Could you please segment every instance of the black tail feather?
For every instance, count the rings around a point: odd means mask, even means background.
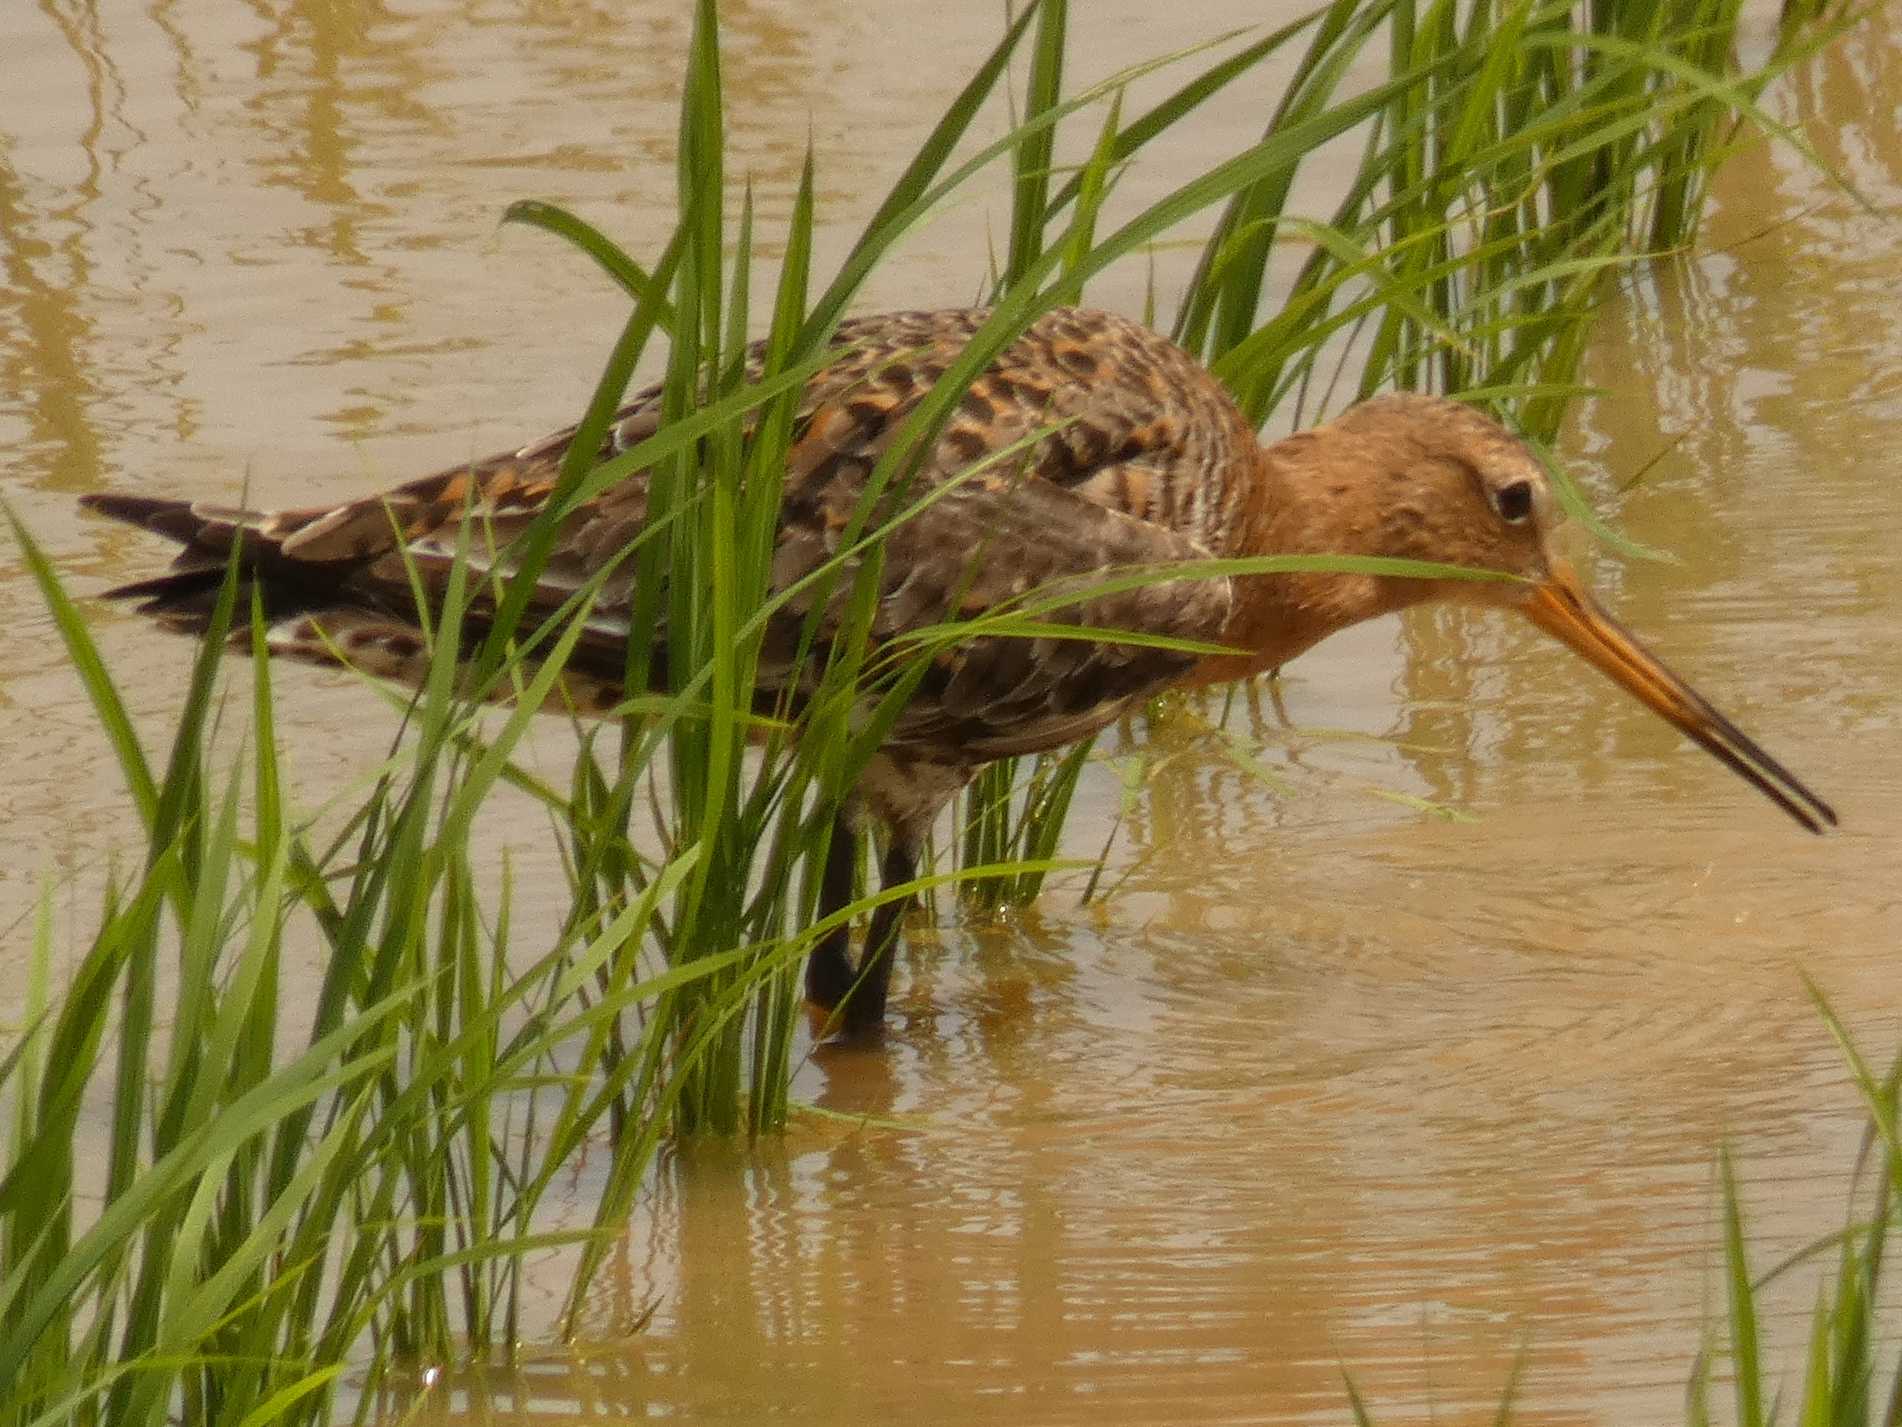
[[[372,647],[400,664],[411,655],[398,648],[405,630],[422,628],[410,583],[363,576],[378,554],[319,560],[285,554],[275,529],[258,530],[252,522],[280,522],[285,516],[103,491],[79,498],[86,508],[169,538],[182,546],[168,571],[106,589],[98,598],[136,602],[136,610],[176,633],[203,634],[209,627],[232,561],[238,563],[234,641],[248,645],[249,612],[256,599],[268,626],[289,625],[308,615],[334,630],[353,631],[362,652]],[[624,636],[589,636],[578,641],[569,658],[570,671],[617,690],[625,668]],[[462,617],[465,650],[489,636],[492,610],[484,590],[476,589]],[[306,631],[294,630],[285,636],[285,649],[298,658],[325,663],[323,639]],[[530,605],[522,631],[534,629],[548,609]]]
[[[281,556],[273,542],[243,529],[248,512],[220,509],[208,511],[185,501],[100,491],[79,497],[82,506],[182,544],[169,572],[120,585],[101,592],[105,599],[139,601],[138,612],[156,618],[171,629],[190,633],[203,632],[215,607],[235,547],[240,569],[239,610],[248,609],[254,588],[261,592],[266,618],[275,620],[339,604],[340,588],[349,573],[348,564],[298,562]]]
[[[194,544],[206,524],[193,510],[190,502],[132,495],[115,492],[98,492],[83,495],[78,499],[81,506],[147,530],[186,545]]]

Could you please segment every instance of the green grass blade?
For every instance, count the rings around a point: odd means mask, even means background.
[[[656,328],[671,334],[676,316],[666,297],[667,277],[678,260],[678,230],[651,274],[610,239],[580,217],[554,204],[538,200],[518,200],[507,207],[501,221],[537,227],[567,240],[596,262],[635,304],[649,306]]]
[[[10,504],[0,503],[21,553],[47,607],[98,720],[109,741],[142,820],[150,827],[158,811],[158,786],[123,703],[84,622],[43,553],[18,518]]]
[[[1727,1145],[1720,1153],[1720,1172],[1723,1207],[1723,1235],[1731,1352],[1738,1427],[1763,1427],[1764,1417],[1757,1308],[1743,1240],[1742,1219],[1731,1156]]]

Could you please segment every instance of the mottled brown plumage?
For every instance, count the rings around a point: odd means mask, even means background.
[[[1557,515],[1543,469],[1525,445],[1481,413],[1445,399],[1397,394],[1361,404],[1335,422],[1263,448],[1224,389],[1185,353],[1145,328],[1107,313],[1062,309],[1045,314],[971,385],[910,486],[943,494],[887,538],[874,634],[882,639],[1008,606],[1034,591],[1082,591],[1116,568],[1259,554],[1377,555],[1467,565],[1521,576],[1511,583],[1320,573],[1170,580],[1082,598],[1049,617],[1105,632],[1094,639],[974,638],[933,662],[887,743],[863,776],[825,877],[828,909],[848,900],[858,813],[887,825],[886,881],[909,881],[931,820],[980,765],[999,757],[1054,748],[1088,735],[1164,687],[1210,683],[1277,666],[1344,626],[1433,598],[1515,606],[1601,667],[1811,829],[1835,814],[1610,621],[1547,544]],[[174,629],[203,630],[235,539],[246,579],[264,598],[272,653],[415,681],[428,661],[410,585],[412,570],[433,590],[447,576],[465,520],[479,520],[478,564],[526,528],[547,501],[572,430],[342,506],[269,514],[106,493],[86,503],[183,543],[171,573],[114,590]],[[987,314],[960,310],[885,314],[841,325],[835,362],[810,381],[797,412],[773,567],[774,588],[785,591],[837,554],[872,469],[905,416],[945,373]],[[584,707],[605,708],[617,700],[634,561],[622,558],[646,521],[647,477],[637,471],[567,516],[530,609],[545,612],[613,563],[571,665],[570,692]],[[876,917],[857,971],[841,934],[813,954],[807,989],[859,1031],[881,1025],[899,903]],[[791,654],[811,607],[793,599],[768,628],[759,680],[769,692],[791,677]],[[659,429],[659,388],[640,393],[619,412],[599,457],[624,452]],[[1219,644],[1235,653],[1201,657],[1116,640],[1117,629]],[[1019,442],[1022,451],[973,473],[972,468]]]

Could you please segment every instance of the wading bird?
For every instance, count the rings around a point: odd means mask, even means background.
[[[1416,395],[1378,396],[1325,425],[1264,446],[1219,383],[1184,352],[1143,326],[1100,311],[1048,311],[973,382],[913,477],[942,494],[887,537],[873,638],[888,641],[933,624],[1009,607],[1031,590],[1082,589],[1118,568],[1280,553],[1396,557],[1507,572],[1512,582],[1313,572],[1170,579],[1082,597],[1047,617],[1102,633],[1080,638],[976,637],[936,657],[839,817],[822,883],[821,914],[846,906],[866,821],[886,830],[881,874],[887,887],[911,880],[933,819],[985,762],[1068,745],[1166,688],[1210,684],[1277,667],[1346,626],[1431,600],[1514,608],[1584,657],[1812,832],[1837,821],[1831,808],[1650,653],[1602,609],[1549,544],[1558,513],[1545,471],[1526,445],[1488,417],[1452,400]],[[438,589],[466,519],[484,522],[477,550],[503,547],[547,502],[573,431],[340,506],[264,513],[108,492],[84,503],[184,544],[170,573],[112,590],[178,631],[204,631],[236,542],[245,598],[260,592],[271,653],[417,682],[428,660],[411,577]],[[838,553],[873,467],[895,431],[986,320],[982,309],[865,316],[839,326],[835,361],[810,380],[799,403],[777,534],[773,585],[785,591]],[[549,612],[639,535],[646,516],[648,477],[635,472],[566,516],[529,610]],[[844,928],[809,956],[806,993],[859,1035],[882,1027],[902,902],[878,909],[855,967]],[[605,585],[569,667],[587,699],[606,708],[620,696],[632,560]],[[758,679],[797,703],[789,657],[812,605],[793,600],[769,624]],[[600,458],[627,450],[660,428],[657,387],[639,394],[617,414]],[[1211,655],[1117,641],[1119,630],[1232,649]],[[971,476],[971,468],[1018,443],[1022,451]]]

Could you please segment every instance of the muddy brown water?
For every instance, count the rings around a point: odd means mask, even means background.
[[[520,1373],[449,1378],[429,1405],[444,1420],[1340,1422],[1350,1373],[1381,1422],[1483,1420],[1522,1353],[1522,1421],[1670,1421],[1720,1282],[1714,1271],[1713,1154],[1733,1137],[1760,1265],[1837,1225],[1862,1124],[1845,1073],[1799,982],[1807,971],[1882,1059],[1896,1044],[1899,600],[1893,434],[1902,427],[1902,145],[1893,104],[1902,60],[1886,13],[1783,85],[1776,101],[1878,209],[1870,214],[1787,152],[1750,146],[1725,173],[1699,254],[1633,275],[1599,324],[1590,373],[1607,394],[1582,406],[1564,452],[1604,513],[1677,564],[1583,552],[1608,599],[1704,689],[1839,805],[1843,832],[1813,840],[1532,631],[1484,614],[1426,613],[1344,635],[1232,710],[1229,727],[1272,781],[1230,759],[1188,712],[1105,748],[1069,846],[1093,854],[1118,815],[1110,895],[1085,909],[1060,881],[1031,913],[991,926],[945,916],[913,937],[885,1052],[814,1056],[796,1093],[831,1112],[756,1150],[698,1149],[664,1161],[573,1349],[534,1350]],[[601,280],[548,238],[494,226],[513,197],[561,200],[648,252],[667,220],[682,7],[458,3],[91,6],[40,0],[0,12],[0,443],[5,494],[80,587],[157,565],[148,543],[73,512],[72,496],[108,485],[296,502],[352,494],[572,419],[613,330]],[[819,145],[823,253],[835,258],[995,31],[994,10],[815,3],[726,6],[735,170],[756,177],[768,226],[784,214],[808,129]],[[1,928],[13,948],[42,876],[76,928],[129,815],[33,589],[0,553]],[[293,671],[280,719],[308,805],[381,748],[390,730],[348,681]],[[876,278],[865,306],[962,302],[977,291],[1000,208],[994,193],[953,204]],[[1153,8],[1117,0],[1077,16],[1083,75],[1265,16],[1211,0]],[[182,686],[185,648],[105,611],[95,627],[142,720],[159,729]],[[1259,91],[1184,135],[1185,157],[1230,152],[1258,125]],[[1768,1333],[1794,1393],[1808,1278],[1773,1297]],[[556,871],[533,837],[496,827],[526,884]],[[1132,265],[1091,296],[1138,312],[1147,272]],[[0,957],[0,1005],[17,1005],[20,956]],[[594,1185],[582,1167],[567,1212],[583,1221]],[[565,1286],[555,1265],[533,1286],[544,1306]],[[1147,776],[1125,808],[1120,774]]]

